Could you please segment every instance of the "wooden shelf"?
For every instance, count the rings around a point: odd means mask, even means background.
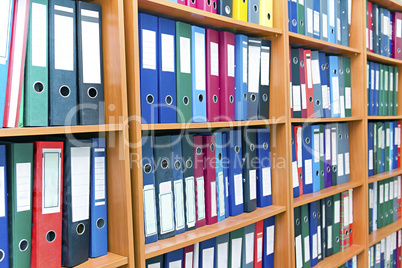
[[[272,28],[252,23],[242,21],[205,11],[179,4],[166,0],[139,0],[138,3],[139,12],[143,12],[164,17],[189,23],[189,24],[196,25],[203,27],[212,28],[218,30],[224,30],[236,33],[237,34],[241,33],[250,36],[261,37],[282,35],[282,30],[280,29]]]
[[[349,55],[349,56],[353,55],[360,54],[360,51],[357,49],[340,45],[321,40],[303,35],[291,32],[289,32],[289,43],[292,45],[298,45],[321,50],[327,52],[343,55]]]
[[[402,220],[397,220],[397,221],[380,229],[373,231],[369,236],[369,241],[368,246],[370,247],[379,242],[383,239],[387,237],[393,233],[401,229],[402,229]]]
[[[80,265],[76,266],[76,268],[111,268],[120,267],[128,264],[128,258],[126,257],[115,254],[109,252],[107,255],[96,258],[91,258],[86,262]]]
[[[349,182],[327,188],[315,193],[305,194],[296,198],[294,198],[293,203],[293,207],[298,207],[318,200],[337,194],[345,191],[349,189],[353,189],[359,187],[363,185],[363,182],[359,181],[360,182]]]
[[[121,131],[123,130],[123,126],[119,124],[107,124],[105,125],[91,125],[85,126],[79,125],[81,126],[65,126],[43,127],[35,127],[13,128],[6,128],[0,129],[0,137],[9,137],[30,136],[53,135],[63,134],[80,133],[91,133],[106,132]]]
[[[402,65],[402,60],[398,60],[393,58],[386,57],[372,52],[368,52],[367,50],[367,60],[369,61],[373,61],[389,65],[398,66],[398,65]]]
[[[270,119],[268,120],[244,121],[220,122],[193,123],[188,123],[180,124],[182,123],[162,124],[142,124],[142,130],[169,130],[190,129],[202,129],[225,128],[230,128],[248,126],[246,127],[253,126],[261,126],[281,124],[285,124],[286,120],[284,119]]]
[[[355,256],[363,252],[366,246],[353,244],[348,250],[341,252],[340,252],[329,257],[327,257],[322,261],[318,263],[315,267],[318,268],[323,267],[321,268],[334,267],[338,267],[345,263],[349,260],[353,258]]]
[[[402,173],[402,169],[395,169],[390,171],[389,171],[378,174],[368,177],[368,182],[369,184],[374,182],[379,181],[390,178],[396,176],[401,175]]]
[[[368,120],[402,120],[402,115],[398,115],[396,116],[367,116]]]
[[[393,0],[370,0],[370,2],[375,3],[381,6],[382,7],[386,8],[393,11],[394,10],[402,10],[402,3],[401,1]]]
[[[348,122],[359,121],[363,120],[363,117],[359,116],[355,117],[351,117],[339,118],[291,118],[291,123],[327,123],[344,122]]]
[[[145,245],[145,259],[147,259],[191,245],[238,229],[286,211],[286,206],[279,206],[273,205],[265,208],[260,208],[250,213],[244,213],[240,215],[228,218],[222,221],[212,225],[207,225],[185,233],[166,239]]]

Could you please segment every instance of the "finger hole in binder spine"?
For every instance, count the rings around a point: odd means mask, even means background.
[[[149,94],[148,94],[146,98],[146,100],[148,104],[152,104],[154,102],[154,98],[153,95]]]
[[[97,89],[93,87],[90,87],[87,92],[88,96],[92,99],[93,99],[97,97],[98,93]]]
[[[0,263],[4,260],[5,256],[5,254],[3,250],[0,250]]]
[[[20,241],[19,246],[19,250],[22,252],[26,251],[28,249],[29,245],[28,241],[25,239],[24,239]]]
[[[78,235],[82,235],[85,231],[85,225],[83,223],[79,223],[81,224],[78,224],[76,228],[76,232]]]
[[[102,229],[105,225],[105,220],[103,218],[99,218],[96,223],[96,225],[98,229]]]
[[[46,238],[47,242],[51,243],[55,241],[56,237],[56,233],[53,231],[48,231],[46,235]]]
[[[36,93],[40,93],[43,92],[44,88],[44,86],[42,82],[38,81],[37,81],[33,84],[33,88]]]
[[[59,93],[62,97],[67,98],[70,94],[71,92],[69,87],[65,85],[61,86],[59,89]]]

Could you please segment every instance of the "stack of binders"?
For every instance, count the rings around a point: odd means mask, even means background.
[[[357,265],[357,256],[354,256],[353,258],[348,261],[344,264],[339,267],[340,268],[355,268],[359,267]]]
[[[352,104],[351,93],[351,58],[335,56],[329,56],[322,52],[299,48],[290,48],[291,92],[291,116],[294,118],[330,118],[351,117]]]
[[[382,121],[371,122],[371,120],[368,124],[368,175],[371,176],[388,171],[399,168],[400,166],[400,156],[401,126],[400,121]]]
[[[0,249],[2,255],[2,265],[13,267],[58,267],[63,266],[70,267],[78,265],[86,261],[90,257],[98,257],[107,254],[107,216],[106,193],[106,138],[94,138],[90,140],[58,141],[23,143],[6,143],[0,146]]]
[[[91,125],[104,124],[103,81],[101,21],[101,10],[100,5],[78,1],[64,0],[52,0],[48,2],[43,0],[4,0],[1,16],[5,18],[3,26],[7,41],[5,54],[1,55],[0,68],[0,127],[44,126],[67,125]]]
[[[396,221],[401,219],[401,176],[398,176],[369,184],[369,233],[379,229],[388,225]]]
[[[349,34],[351,22],[352,6],[352,0],[308,0],[304,1],[288,0],[288,15],[289,31],[318,39],[345,46],[349,46]]]
[[[160,267],[165,268],[175,267],[179,268],[183,267],[190,268],[196,267],[207,268],[250,267],[274,267],[274,257],[275,225],[275,217],[271,217],[237,230],[174,251],[146,260],[146,268]]]
[[[401,252],[402,236],[402,230],[398,230],[397,232],[393,233],[376,244],[370,247],[368,252],[369,254],[369,268],[386,267],[391,267],[396,268],[400,267]]]
[[[142,124],[203,122],[269,119],[270,67],[271,45],[270,40],[264,40],[226,32],[220,32],[210,29],[206,29],[181,22],[139,13],[140,77],[141,106]]]
[[[398,74],[399,76],[398,68],[393,66],[389,66],[373,62],[367,62],[367,88],[368,98],[367,102],[368,108],[368,116],[392,116],[397,115],[398,101]]]
[[[401,27],[402,19],[402,13],[398,12],[393,12],[380,6],[376,3],[366,1],[367,5],[366,16],[366,50],[383,56],[401,60],[402,59],[401,46],[402,31]]]
[[[265,207],[272,204],[271,166],[270,149],[270,136],[269,129],[246,129],[242,130],[234,130],[200,135],[144,136],[142,140],[143,162],[143,188],[144,204],[145,244],[177,235],[183,232],[221,221],[230,216],[235,216],[245,212],[255,211],[257,207]]]
[[[180,4],[192,7],[209,12],[222,15],[227,17],[262,25],[269,27],[273,27],[273,0],[249,0],[247,1],[239,0],[175,0],[169,0]]]
[[[292,166],[293,196],[295,197],[319,191],[326,188],[348,182],[350,181],[350,165],[349,142],[349,127],[348,123],[334,123],[322,125],[294,125],[292,129]]]
[[[353,189],[307,204],[294,208],[295,247],[295,268],[310,267],[314,267],[321,261],[330,256],[342,251],[346,251],[353,243]]]

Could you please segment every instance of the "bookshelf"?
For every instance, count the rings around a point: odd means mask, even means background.
[[[368,267],[368,248],[391,233],[402,228],[402,222],[398,221],[369,235],[368,230],[368,183],[402,174],[400,169],[368,177],[368,161],[367,130],[369,120],[402,120],[402,104],[398,107],[398,116],[383,116],[379,117],[367,116],[367,93],[366,64],[368,60],[397,66],[402,73],[402,61],[383,57],[366,51],[365,36],[366,0],[352,0],[352,21],[350,31],[350,43],[349,47],[339,45],[288,32],[288,4],[286,0],[273,1],[274,9],[274,29],[221,16],[174,3],[167,0],[126,0],[117,3],[115,8],[117,13],[124,8],[124,33],[114,33],[125,41],[126,55],[128,104],[129,126],[130,153],[131,167],[131,187],[133,218],[135,267],[144,268],[146,259],[205,240],[247,225],[268,217],[275,215],[275,267],[294,267],[295,260],[294,241],[293,208],[339,193],[348,189],[353,189],[353,243],[348,250],[329,257],[319,263],[317,267],[337,267],[357,255],[359,267]],[[227,129],[244,126],[268,126],[275,129],[276,135],[271,154],[286,160],[283,166],[272,165],[273,206],[227,219],[214,225],[203,227],[168,239],[145,245],[144,233],[142,169],[140,163],[134,159],[141,159],[142,150],[139,145],[142,136],[173,130],[193,131],[202,130]],[[140,102],[138,16],[139,11],[220,31],[246,34],[248,36],[271,40],[272,44],[270,92],[270,119],[254,121],[175,124],[141,124]],[[290,109],[289,45],[318,50],[334,55],[351,57],[352,109],[352,117],[345,118],[303,119],[291,118]],[[292,156],[291,135],[292,123],[332,123],[334,122],[349,122],[351,180],[347,183],[325,189],[315,193],[293,198],[292,179]],[[373,0],[377,3],[391,10],[402,10],[402,4],[394,0]],[[402,103],[402,94],[398,95],[398,102]],[[402,84],[402,76],[399,75],[399,88]],[[119,18],[117,24],[122,23]]]

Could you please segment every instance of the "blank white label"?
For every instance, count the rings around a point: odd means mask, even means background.
[[[337,40],[340,41],[341,41],[341,23],[339,18],[337,18],[337,30],[336,28],[337,36]]]
[[[142,67],[145,69],[149,69],[156,70],[156,35],[155,31],[154,31],[143,29],[142,32]]]
[[[238,174],[234,176],[234,181],[235,199],[235,205],[243,204],[243,181],[242,174]]]
[[[338,177],[341,176],[345,175],[344,174],[344,167],[343,162],[344,164],[343,158],[343,154],[338,154]]]
[[[190,56],[191,54],[190,39],[185,37],[180,37],[180,69],[181,73],[186,73],[190,74],[191,72],[191,60]]]
[[[256,46],[249,46],[249,56],[248,73],[249,77],[248,82],[248,92],[253,93],[258,93],[259,91],[259,85],[260,65],[260,52],[261,48]]]
[[[72,209],[72,221],[75,222],[83,220],[89,219],[89,208],[90,180],[90,147],[75,147],[71,149],[71,187]]]
[[[263,238],[262,236],[257,238],[257,249],[254,250],[257,250],[257,262],[260,262],[262,259],[263,243]]]
[[[308,33],[313,33],[313,13],[312,9],[308,8],[307,9],[307,27]]]
[[[305,84],[301,84],[301,93],[302,105],[302,109],[307,109],[307,103],[306,90],[306,86]]]
[[[187,252],[185,255],[185,264],[186,262],[185,268],[192,268],[193,266],[193,252]]]
[[[200,177],[198,178],[197,179],[197,208],[198,220],[204,219],[205,217],[205,204],[204,181],[204,177]]]
[[[320,31],[320,24],[319,17],[320,19],[319,12],[315,11],[314,11],[314,32],[319,33]]]
[[[322,20],[323,26],[322,24],[323,37],[326,38],[328,37],[327,28],[328,21],[327,23],[327,21],[328,19],[326,14],[322,14]]]
[[[163,234],[168,233],[172,231],[174,231],[174,227],[173,200],[173,194],[171,185],[171,181],[167,181],[159,184],[159,202],[160,224],[160,233]]]
[[[388,202],[389,200],[389,183],[386,183],[384,189],[384,202]]]
[[[95,157],[94,161],[95,179],[95,185],[92,187],[95,187],[95,200],[104,200],[106,197],[106,184],[105,163],[105,157]],[[96,201],[95,206],[97,203]]]
[[[331,142],[330,137],[331,139],[331,133],[330,129],[325,129],[325,156],[326,154],[325,160],[330,160],[331,158]]]
[[[304,262],[308,262],[310,259],[310,251],[309,236],[305,236],[307,237],[304,237]]]
[[[340,222],[340,201],[336,201],[335,203],[334,201],[334,224],[336,224]]]
[[[232,254],[231,259],[232,267],[241,267],[242,249],[242,238],[237,238],[232,240]],[[211,267],[213,267],[212,265]]]
[[[328,226],[327,229],[327,248],[330,249],[333,247],[332,238],[332,226]]]
[[[266,235],[267,241],[267,255],[269,255],[273,253],[274,251],[274,226],[270,226],[266,228],[267,237]]]
[[[314,136],[314,147],[313,151],[314,163],[318,163],[320,160],[320,153],[319,148],[320,142],[319,135],[320,137],[319,133],[315,133]]]
[[[161,265],[160,263],[152,263],[154,264],[150,264],[146,267],[149,268],[161,268],[160,264]]]
[[[228,69],[228,77],[234,77],[235,71],[235,55],[234,46],[229,44],[227,46],[227,51]]]
[[[293,162],[292,163],[292,172],[293,184],[293,188],[295,188],[299,186],[298,183],[298,175],[297,162],[295,161]]]
[[[314,260],[317,256],[318,255],[317,250],[317,234],[314,234],[312,238],[312,257]]]
[[[250,200],[252,200],[256,199],[257,194],[255,193],[257,192],[256,188],[256,170],[250,170],[249,173],[249,177],[250,195]]]
[[[331,27],[335,27],[335,0],[330,0],[329,3],[329,8],[328,6],[329,14],[329,23]]]
[[[176,260],[178,261],[170,262],[169,264],[169,268],[182,268],[182,260]]]
[[[174,35],[165,34],[161,34],[161,41],[162,71],[165,72],[174,72],[175,70],[174,58],[175,56]]]
[[[223,172],[219,172],[218,175],[219,196],[219,210],[220,216],[224,216],[225,214],[225,189],[224,185]]]
[[[296,111],[301,111],[301,101],[300,90],[300,86],[298,85],[294,85],[292,86],[293,92],[292,91],[293,99],[293,110]]]
[[[68,17],[59,15],[55,15],[54,20],[54,33],[55,65],[55,69],[61,70],[74,71],[74,47],[75,49],[74,40],[74,32],[73,17]],[[72,16],[74,12],[71,10]]]
[[[312,160],[310,159],[306,160],[305,161],[305,173],[306,179],[305,177],[305,182],[306,186],[308,184],[312,184]]]
[[[203,267],[200,268],[205,268],[214,267],[214,248],[203,249],[203,255],[202,259],[203,263]]]
[[[402,22],[399,18],[397,21],[396,33],[396,37],[399,38],[401,38],[402,36],[402,28],[401,26]]]
[[[379,194],[380,196],[379,201],[381,205],[384,201],[384,189],[383,185],[380,185],[379,190],[380,190],[380,194]]]
[[[303,161],[302,160],[302,141],[301,143],[302,135],[302,128],[298,126],[296,135],[297,139],[297,154],[298,168],[301,168],[302,166]]]
[[[226,242],[217,245],[217,256],[218,266],[216,267],[228,267],[228,242]]]
[[[263,192],[263,196],[268,196],[272,194],[271,183],[271,168],[269,167],[267,167],[262,169],[262,176]]]
[[[321,84],[320,77],[320,69],[319,60],[312,60],[312,74],[313,84]]]
[[[332,165],[336,165],[337,163],[337,145],[336,141],[337,143],[337,138],[336,131],[334,131],[330,134],[332,134],[332,140],[331,145],[332,143]]]
[[[83,79],[84,83],[95,84],[101,84],[101,64],[100,60],[101,56],[100,45],[100,34],[99,23],[84,21],[82,21],[82,45],[83,75]]]
[[[32,66],[45,67],[47,66],[47,23],[47,6],[42,4],[32,3],[31,17],[31,21],[32,47]],[[7,2],[6,0],[2,2]]]
[[[216,181],[212,181],[211,184],[211,217],[213,217],[217,216],[217,200],[216,185]]]
[[[349,87],[345,87],[345,108],[347,109],[351,109],[351,88]]]
[[[5,187],[5,180],[4,167],[0,167],[0,217],[4,217],[6,212],[5,202],[7,194],[6,194],[7,189]]]
[[[349,153],[345,153],[345,175],[349,175],[350,173],[350,164]]]
[[[174,186],[175,206],[175,212],[176,226],[176,230],[179,230],[185,227],[184,207],[183,185],[183,180],[175,180],[174,182]]]
[[[210,43],[210,47],[211,55],[210,53],[211,71],[211,75],[216,76],[220,75],[219,74],[219,47],[217,43],[213,42]]]
[[[195,62],[193,63],[195,67],[195,80],[196,90],[200,90],[205,91],[206,87],[206,83],[205,78],[206,80],[205,58],[205,35],[201,33],[196,32],[195,35],[194,42],[195,51],[192,52],[195,53]]]
[[[0,2],[0,64],[5,64],[5,63],[8,58],[8,49],[10,44],[9,43],[9,37],[11,29],[10,24],[13,22],[10,20],[13,11],[11,7],[12,7],[12,0],[5,0],[1,1]]]
[[[348,226],[349,224],[349,198],[348,196],[344,198],[344,226]]]
[[[247,72],[248,68],[248,57],[247,44],[246,42],[245,47],[243,47],[243,67],[242,65],[243,69],[243,83],[247,83],[248,76]]]
[[[245,241],[246,245],[245,250],[246,250],[245,255],[245,260],[246,264],[253,262],[254,254],[254,232],[253,232],[245,235]]]
[[[333,112],[334,114],[338,114],[340,113],[339,100],[339,84],[338,77],[332,77],[332,88],[331,88],[333,92],[333,100],[332,104]]]
[[[60,155],[61,153],[61,149],[44,149],[43,153],[42,182],[42,213],[45,214],[51,213],[60,212],[60,201],[61,179],[61,169],[60,171],[61,161]]]
[[[369,170],[373,170],[373,150],[369,150]]]
[[[145,231],[145,235],[146,237],[157,234],[157,221],[156,217],[155,190],[153,185],[147,185],[145,186],[144,187],[143,193],[144,205],[144,211]]]
[[[261,52],[261,85],[265,86],[269,86],[270,76],[269,78],[270,68],[270,48],[268,47],[262,47],[263,50],[265,50]]]
[[[194,177],[188,177],[186,178],[185,179],[186,199],[186,216],[187,226],[190,228],[196,225],[196,214],[195,193],[195,186]]]
[[[295,238],[296,256],[296,268],[302,268],[303,266],[302,250],[302,246],[301,235],[300,235]]]

